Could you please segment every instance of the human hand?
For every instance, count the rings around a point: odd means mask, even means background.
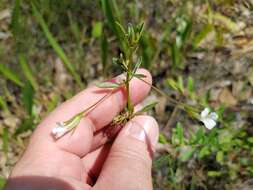
[[[117,90],[83,118],[76,129],[57,140],[52,137],[51,132],[54,127],[56,122],[67,120],[87,107],[95,103],[107,93],[96,87],[92,87],[83,91],[61,105],[54,111],[37,127],[32,136],[29,144],[25,152],[19,162],[15,166],[7,183],[6,190],[41,189],[55,189],[86,190],[90,189],[95,190],[140,190],[138,189],[152,190],[151,168],[152,160],[150,155],[158,139],[158,126],[155,120],[149,116],[137,116],[127,123],[125,127],[120,131],[113,143],[107,143],[110,139],[106,132],[108,126],[112,120],[125,106],[126,102],[126,98],[124,89]],[[133,78],[130,83],[131,98],[135,105],[139,103],[146,97],[150,90],[150,86],[137,78]],[[147,76],[145,80],[151,84],[151,76],[145,69],[139,69],[138,72]]]

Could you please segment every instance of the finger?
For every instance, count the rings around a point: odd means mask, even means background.
[[[97,107],[86,115],[86,118],[90,119],[94,125],[96,130],[98,130],[105,126],[109,124],[116,115],[125,107],[127,98],[124,88],[121,88],[118,90],[99,104]],[[62,113],[56,115],[62,115],[59,119],[67,119],[71,116],[81,111],[97,102],[107,94],[108,94],[108,90],[104,90],[100,88],[96,87],[92,87],[80,93],[68,101],[63,104],[59,110],[61,113],[63,110],[67,113],[67,116],[60,114]],[[142,101],[146,97],[149,92],[151,87],[147,84],[137,78],[133,78],[130,83],[130,96],[133,103],[136,104]],[[152,83],[152,79],[150,74],[147,70],[143,69],[139,69],[136,73],[142,74],[146,76],[145,81],[151,84]],[[58,109],[57,112],[58,114]]]
[[[107,143],[105,144],[94,151],[86,155],[82,160],[83,166],[85,171],[87,175],[86,175],[84,180],[87,184],[92,185],[94,185],[104,164],[105,161],[109,153],[112,143]]]
[[[126,103],[125,89],[119,89],[106,99],[99,104],[96,108],[86,115],[85,119],[82,119],[79,125],[73,133],[69,133],[64,136],[58,140],[56,144],[62,149],[69,152],[73,153],[81,157],[85,155],[89,150],[91,148],[93,133],[94,132],[109,124],[112,120],[124,107]],[[55,127],[55,123],[61,121],[65,121],[71,118],[71,117],[97,102],[109,92],[100,89],[96,87],[92,87],[86,90],[85,90],[66,102],[64,103],[48,116],[37,128],[31,139],[31,143],[34,147],[38,148],[38,146],[52,146],[49,144],[55,144],[54,140],[51,136],[51,130]],[[130,83],[131,98],[134,104],[140,102],[148,93],[150,89],[150,85],[148,85],[136,78],[133,78]],[[144,79],[151,84],[151,76],[147,70],[141,69],[137,72],[148,76]]]
[[[122,189],[120,190],[128,189],[132,189],[139,190],[143,189],[150,190],[152,189],[152,185],[151,170],[152,160],[150,154],[154,148],[157,142],[158,138],[158,126],[156,121],[152,117],[148,116],[137,116],[128,123],[125,128],[124,127],[115,140],[111,148],[110,152],[97,181],[94,187],[95,190],[106,189],[115,190]]]
[[[93,183],[89,183],[92,181],[95,182],[98,176],[110,150],[110,148],[114,139],[122,128],[122,126],[110,126],[110,125],[95,135],[93,139],[93,144],[89,154],[88,154],[84,156],[86,157],[82,158],[82,162],[86,171],[88,175],[87,175],[85,180],[88,184],[93,185]],[[143,107],[143,102],[141,102],[134,107],[134,112],[136,112],[142,109]]]

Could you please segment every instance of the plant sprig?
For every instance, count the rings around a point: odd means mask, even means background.
[[[141,23],[135,26],[129,23],[126,30],[120,23],[116,22],[116,25],[121,33],[122,39],[124,43],[126,48],[123,49],[118,58],[113,58],[113,63],[119,66],[123,71],[123,78],[114,82],[107,81],[96,85],[100,88],[107,89],[111,90],[107,95],[83,111],[77,114],[68,121],[58,123],[56,128],[52,131],[53,135],[57,138],[74,129],[77,127],[82,117],[92,110],[101,102],[107,97],[111,95],[114,91],[120,88],[124,88],[126,92],[127,100],[127,104],[126,108],[113,119],[112,125],[123,125],[135,116],[146,112],[155,107],[157,103],[153,102],[145,106],[140,110],[134,113],[134,105],[130,95],[130,81],[135,77],[142,81],[149,86],[158,93],[167,98],[172,104],[185,111],[192,117],[198,119],[200,118],[198,109],[184,103],[178,101],[172,98],[164,92],[158,88],[149,83],[144,79],[146,76],[142,74],[138,74],[137,71],[140,67],[142,62],[142,58],[137,56],[138,47],[143,31],[144,27],[144,23]]]
[[[113,58],[113,62],[117,65],[123,70],[124,74],[124,80],[119,83],[105,82],[98,85],[98,87],[105,88],[109,88],[116,89],[120,87],[124,87],[126,89],[127,103],[126,110],[119,116],[115,118],[116,123],[119,123],[119,121],[127,121],[137,114],[141,112],[147,111],[155,106],[155,104],[153,103],[148,105],[142,109],[144,111],[139,111],[138,113],[134,113],[134,105],[131,99],[130,94],[131,94],[130,89],[130,82],[133,77],[136,77],[140,79],[144,78],[147,76],[140,74],[136,73],[142,62],[142,58],[140,57],[136,59],[136,61],[135,62],[134,57],[138,57],[139,56],[136,56],[139,44],[143,31],[144,27],[144,23],[141,23],[136,26],[129,24],[128,25],[127,29],[126,29],[118,22],[116,22],[116,24],[123,37],[124,43],[127,47],[122,50],[124,51],[120,54],[119,58]]]

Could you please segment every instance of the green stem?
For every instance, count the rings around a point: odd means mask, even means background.
[[[127,61],[129,61],[127,71],[126,81],[126,85],[127,101],[127,105],[128,115],[130,118],[133,114],[134,110],[132,102],[130,95],[130,81],[132,77],[131,73],[132,69],[132,65],[133,63],[132,59],[133,53],[132,48],[130,48],[130,51],[128,55],[127,56]]]
[[[172,98],[167,94],[155,86],[153,85],[141,78],[135,77],[137,78],[150,86],[151,86],[151,88],[161,95],[165,97],[172,103],[178,107],[180,109],[184,111],[185,111],[185,106],[186,108],[187,104],[180,102]]]
[[[115,91],[111,91],[111,92],[105,95],[95,103],[90,106],[82,111],[73,116],[72,118],[66,121],[65,122],[65,123],[69,123],[70,122],[77,117],[81,116],[85,116],[85,114],[86,114],[94,109],[107,98]]]

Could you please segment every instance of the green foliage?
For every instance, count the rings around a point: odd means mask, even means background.
[[[107,35],[102,34],[101,37],[101,43],[100,47],[101,51],[101,61],[103,66],[103,70],[105,74],[106,73],[108,58],[108,40],[106,36]]]
[[[99,83],[98,82],[97,87],[101,88],[112,89],[116,89],[120,87],[120,84],[119,84],[112,82],[102,82],[104,83]]]
[[[14,136],[16,136],[25,132],[29,130],[33,130],[35,127],[33,120],[33,118],[31,117],[27,117],[29,118],[24,119],[21,124],[16,130],[14,134]]]
[[[22,90],[22,101],[25,108],[27,112],[31,117],[32,113],[33,105],[34,99],[33,101],[34,95],[34,91],[31,84],[28,82],[27,82]]]
[[[149,111],[154,108],[157,104],[157,102],[152,102],[154,103],[151,103],[145,106],[135,113],[133,114],[136,115],[142,114]]]
[[[189,146],[182,146],[181,148],[180,146],[179,153],[179,159],[181,162],[185,162],[189,160],[194,154],[194,150],[195,151],[193,147]]]
[[[103,11],[107,19],[107,22],[110,27],[112,30],[114,34],[117,38],[119,43],[122,50],[123,51],[127,51],[126,46],[124,39],[123,41],[124,35],[119,27],[120,26],[116,23],[121,23],[121,21],[119,17],[119,11],[116,1],[112,0],[101,0],[102,8]]]
[[[195,99],[195,90],[194,81],[192,77],[190,77],[192,76],[188,77],[187,86],[188,93],[190,97],[190,98]]]
[[[155,50],[154,43],[150,35],[146,32],[144,32],[144,35],[143,33],[141,40],[140,38],[140,43],[141,53],[143,60],[143,66],[146,68],[150,68],[152,65],[153,58],[155,55]]]
[[[26,77],[26,78],[30,83],[35,90],[38,90],[39,86],[36,79],[35,78],[28,63],[27,62],[27,61],[24,55],[22,54],[20,54],[19,57],[19,62],[25,77]]]
[[[199,46],[202,41],[206,38],[208,34],[214,30],[214,29],[213,25],[212,25],[208,23],[208,24],[205,25],[201,31],[196,34],[193,40],[193,46],[196,48]]]
[[[182,52],[188,38],[191,32],[191,22],[188,20],[182,17],[183,18],[179,18],[179,22],[176,31],[176,36],[174,41],[171,46],[171,54],[174,68],[182,68],[182,62],[183,52]]]
[[[175,79],[170,79],[170,78],[166,80],[167,87],[168,86],[172,88],[172,89],[177,91],[181,93],[182,94],[184,94],[184,90],[185,91],[182,77],[178,77],[177,81],[173,80]]]
[[[17,85],[21,87],[24,85],[23,83],[17,74],[10,69],[6,66],[4,64],[0,63],[0,73],[7,79],[11,81]]]
[[[70,73],[74,78],[80,87],[84,86],[83,85],[80,78],[79,74],[76,71],[74,67],[71,63],[67,57],[65,53],[57,41],[53,36],[51,32],[50,32],[48,27],[44,19],[37,9],[35,5],[32,2],[32,7],[33,13],[36,19],[40,25],[48,41],[64,64]]]
[[[241,165],[245,164],[249,167],[249,159],[251,160],[250,155],[241,155],[242,152],[248,149],[247,145],[248,141],[242,141],[245,137],[245,133],[243,130],[239,131],[230,128],[212,130],[210,133],[206,133],[203,128],[199,128],[197,132],[191,132],[189,137],[185,137],[184,132],[183,126],[178,122],[176,128],[172,128],[172,133],[171,142],[167,142],[167,139],[162,136],[160,137],[160,141],[164,144],[171,143],[174,147],[173,149],[177,151],[177,153],[171,152],[172,158],[172,162],[177,165],[177,167],[183,169],[181,170],[187,171],[188,169],[185,165],[181,165],[191,159],[192,159],[207,165],[210,159],[221,167],[216,170],[206,168],[201,172],[206,172],[206,175],[210,177],[221,177],[221,176],[225,179],[233,179],[237,176],[239,172],[238,168],[242,167]],[[241,159],[233,161],[233,164],[230,163],[231,156],[235,154],[242,157]],[[176,182],[171,181],[173,185]],[[250,168],[248,174],[250,176]],[[250,140],[253,137],[249,137]]]
[[[10,113],[9,109],[7,105],[6,101],[5,101],[3,96],[0,96],[0,106],[4,112],[9,113]]]
[[[177,123],[176,128],[173,128],[172,133],[171,143],[174,145],[183,145],[184,143],[184,130],[181,124],[182,123]]]
[[[159,136],[159,143],[166,144],[168,143],[167,138],[163,135],[165,134],[160,133]]]
[[[102,34],[103,26],[102,22],[96,22],[93,24],[92,31],[92,37],[97,38],[99,38]]]
[[[20,20],[20,0],[15,0],[14,7],[12,11],[12,15],[11,22],[12,34],[13,32],[14,36],[18,36],[21,29],[20,28],[20,22],[19,24]]]
[[[105,82],[97,85],[101,88],[106,88],[110,91],[124,86],[126,81],[130,81],[134,77],[144,81],[145,76],[137,73],[137,69],[141,67],[147,68],[152,72],[154,85],[152,89],[167,97],[164,107],[165,115],[158,113],[158,109],[154,110],[155,103],[145,106],[138,114],[150,110],[159,116],[157,118],[161,127],[159,141],[165,149],[154,162],[154,174],[159,173],[158,178],[154,175],[154,183],[159,183],[157,189],[221,189],[228,188],[241,179],[248,179],[253,176],[252,151],[253,139],[249,125],[251,120],[243,105],[248,109],[249,104],[242,100],[234,107],[226,107],[220,104],[218,100],[213,100],[212,77],[208,78],[202,77],[206,72],[211,75],[215,73],[212,69],[218,67],[222,67],[221,75],[224,71],[223,65],[228,62],[234,51],[250,49],[250,45],[241,48],[241,40],[237,48],[237,39],[242,39],[243,45],[252,42],[249,28],[240,25],[250,23],[246,11],[237,18],[241,9],[253,10],[251,3],[245,1],[241,3],[230,1],[185,1],[151,1],[143,2],[111,0],[90,1],[66,0],[38,0],[34,1],[22,0],[4,1],[0,3],[0,13],[11,10],[11,24],[8,19],[1,19],[1,35],[13,33],[6,40],[1,38],[0,47],[0,53],[1,61],[0,65],[1,83],[0,97],[1,117],[16,115],[21,118],[21,125],[15,128],[14,138],[29,130],[33,130],[43,116],[50,112],[64,100],[73,96],[81,86],[83,81],[88,83],[103,72],[104,76],[111,75],[120,71],[119,67],[128,73],[128,80],[124,79],[118,83]],[[210,131],[206,130],[197,120],[203,107],[214,107],[219,117],[219,125]],[[54,53],[59,57],[76,82],[71,82],[62,89],[55,85],[60,72],[51,64],[54,60]],[[11,141],[13,130],[0,130],[3,143],[2,151],[12,150]],[[171,127],[161,128],[166,120],[172,119]],[[133,112],[133,103],[128,103],[128,111]],[[37,106],[43,106],[40,114],[36,113]],[[234,77],[230,77],[234,92]],[[0,178],[0,187],[6,180]],[[244,80],[239,74],[235,79]],[[141,21],[145,21],[145,32],[143,22],[136,26]],[[213,64],[217,58],[219,64]],[[242,57],[247,60],[247,53]],[[16,85],[9,85],[7,80]],[[163,92],[160,88],[164,88],[167,93]],[[113,61],[109,61],[112,57],[116,57]],[[243,87],[252,85],[248,83]],[[131,61],[131,69],[128,62]]]
[[[48,113],[54,110],[60,101],[60,99],[58,95],[54,95],[56,96],[53,96],[50,102],[48,103],[47,112]]]

